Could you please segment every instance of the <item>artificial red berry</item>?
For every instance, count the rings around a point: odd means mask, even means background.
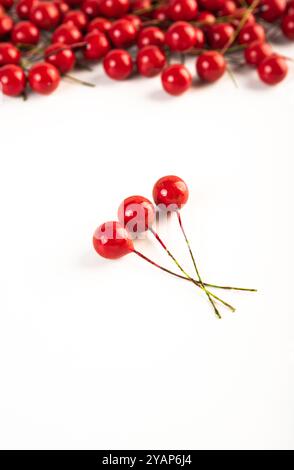
[[[11,34],[12,43],[17,44],[34,45],[38,44],[40,38],[40,34],[39,29],[31,22],[27,21],[23,21],[14,25],[14,27]]]
[[[58,69],[61,74],[65,74],[71,71],[74,67],[76,59],[74,53],[70,47],[66,47],[63,43],[56,43],[47,47],[45,51],[44,57],[46,62],[54,66]]]
[[[189,23],[183,21],[179,21],[172,24],[167,31],[165,36],[165,40],[166,44],[172,51],[185,52],[189,50],[195,46],[197,39],[195,28]]]
[[[203,81],[210,82],[214,82],[221,78],[224,74],[226,70],[227,66],[226,62],[223,55],[216,51],[208,51],[198,56],[196,63],[197,72],[199,76]]]
[[[58,8],[54,3],[42,1],[37,3],[36,5],[32,7],[30,14],[30,19],[38,28],[46,30],[50,30],[56,28],[60,21],[61,17],[60,12]]]
[[[260,24],[256,23],[252,24],[248,24],[244,26],[241,30],[239,34],[238,39],[239,44],[246,45],[248,45],[256,41],[265,41],[266,38],[264,29]]]
[[[123,17],[123,18],[131,22],[137,31],[141,30],[142,22],[139,16],[137,15],[131,14],[129,14]]]
[[[261,80],[265,83],[269,85],[275,85],[281,82],[286,76],[288,71],[288,67],[286,62],[284,58],[280,56],[276,55],[271,55],[273,56],[268,57],[259,64],[258,69],[258,73]]]
[[[286,7],[286,15],[290,15],[294,14],[294,0],[291,0],[287,2]]]
[[[6,15],[5,15],[1,17],[0,18],[0,38],[7,36],[12,30],[13,28],[13,21],[10,16]]]
[[[87,29],[89,33],[90,32],[95,31],[101,31],[99,32],[106,33],[111,27],[112,22],[108,20],[108,19],[100,17],[96,17],[98,18],[94,18],[89,24]]]
[[[104,33],[102,33],[99,31],[93,31],[87,34],[84,39],[86,43],[86,45],[83,52],[85,59],[90,60],[98,60],[105,56],[110,49],[110,45],[108,40]]]
[[[100,0],[84,0],[82,4],[82,10],[89,18],[93,18],[97,17],[100,12],[100,6],[99,8],[100,2]]]
[[[43,63],[39,63],[35,65],[29,70],[28,79],[30,87],[36,92],[44,95],[48,95],[55,91],[58,86],[60,82],[60,75],[58,69],[54,66],[48,63],[44,62]]]
[[[168,15],[171,20],[178,21],[182,21],[180,20],[187,21],[193,20],[196,18],[198,11],[198,5],[196,0],[171,0],[168,11]]]
[[[16,11],[19,18],[25,20],[30,18],[30,14],[33,7],[37,2],[39,0],[20,0],[16,5]]]
[[[208,26],[213,24],[216,22],[216,18],[211,12],[205,11],[203,11],[199,13],[197,17],[197,22],[202,24],[203,25],[208,25]]]
[[[54,32],[51,39],[52,43],[61,43],[69,45],[72,45],[81,41],[82,39],[82,35],[79,29],[74,26],[70,24],[65,23],[58,27]]]
[[[18,66],[13,64],[9,64],[4,66],[0,68],[0,88],[3,93],[8,96],[19,96],[24,92],[26,84],[26,80],[24,72],[22,68]]]
[[[132,45],[135,41],[137,34],[137,30],[131,21],[122,18],[122,19],[117,20],[113,23],[112,23],[111,27],[108,32],[109,37],[115,47],[126,48]]]
[[[73,26],[74,26],[80,30],[80,31],[84,31],[87,27],[88,23],[88,19],[84,12],[80,10],[71,10],[64,16],[63,23],[68,23]]]
[[[119,207],[118,212],[118,218],[120,223],[126,228],[129,233],[140,233],[145,231],[149,229],[152,225],[154,221],[155,217],[155,209],[153,203],[145,197],[135,195],[137,196],[131,196],[127,198],[123,201]]]
[[[10,64],[18,65],[20,61],[21,55],[19,49],[16,48],[13,44],[9,43],[3,43],[0,43],[0,67]]]
[[[180,64],[174,64],[167,67],[163,72],[161,78],[163,87],[166,92],[174,96],[177,96],[182,94],[189,89],[192,83],[192,77],[188,69],[184,65]]]
[[[259,6],[259,16],[266,21],[271,23],[275,21],[281,17],[285,11],[286,9],[286,0],[261,0]]]
[[[284,36],[291,40],[294,40],[294,13],[292,14],[290,14],[283,17],[282,21],[281,26]]]
[[[252,13],[248,13],[248,9],[244,8],[238,8],[237,11],[236,9],[232,15],[232,17],[231,24],[235,26],[236,27],[238,27],[240,23],[240,21],[244,21],[245,15],[246,13],[246,18],[247,18],[244,24],[244,25],[255,24],[256,20],[255,21],[255,17]]]
[[[137,58],[137,65],[138,71],[142,76],[149,77],[153,77],[160,73],[164,67],[166,63],[166,59],[165,55],[161,49],[156,46],[150,45],[151,46],[146,46],[138,51]]]
[[[100,2],[99,4],[101,13],[105,16],[109,18],[119,18],[127,13],[129,9],[130,5],[129,0],[99,0]]]
[[[270,56],[271,54],[272,56],[272,50],[271,46],[267,43],[262,41],[256,41],[247,46],[245,50],[244,51],[244,56],[247,63],[248,64],[254,66],[258,66],[265,58]]]
[[[185,205],[189,197],[189,191],[186,183],[182,179],[177,176],[172,175],[168,175],[159,179],[155,184],[153,188],[153,198],[156,205],[163,209],[173,210],[172,211],[180,209]]]
[[[159,28],[150,26],[150,27],[143,28],[139,34],[137,42],[138,47],[141,48],[148,45],[164,46],[165,40],[165,35],[163,31]]]
[[[131,0],[130,3],[130,7],[132,11],[147,10],[151,8],[151,0]]]
[[[217,15],[220,17],[224,17],[233,15],[233,14],[237,9],[236,3],[232,0],[225,0],[223,3],[223,4],[220,9],[217,10]]]
[[[153,10],[152,14],[152,18],[156,20],[158,20],[162,22],[168,19],[168,5],[161,5],[159,6]]]
[[[208,32],[208,39],[210,46],[214,49],[222,49],[226,47],[229,43],[231,40],[233,36],[235,31],[232,25],[231,25],[227,23],[217,23],[209,27]]]
[[[93,239],[93,244],[94,248],[99,255],[105,258],[112,259],[116,259],[126,255],[134,251],[133,241],[131,240],[130,236],[127,231],[120,223],[115,221],[113,221],[104,223],[98,227],[94,234]]]
[[[115,80],[123,80],[129,77],[133,70],[133,64],[131,55],[125,50],[115,49],[108,52],[104,59],[103,63],[104,69],[107,75],[111,78]]]

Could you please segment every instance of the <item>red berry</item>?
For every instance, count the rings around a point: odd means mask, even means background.
[[[208,34],[208,39],[210,46],[214,49],[222,49],[226,47],[233,36],[235,31],[232,25],[225,23],[220,23],[216,24],[213,24],[213,25],[209,27]]]
[[[108,19],[100,17],[96,17],[98,18],[95,18],[89,23],[88,28],[88,32],[97,31],[101,31],[99,32],[106,33],[111,27],[112,22],[108,20]]]
[[[93,244],[94,248],[99,255],[105,258],[112,259],[116,259],[126,255],[133,252],[134,248],[133,243],[126,229],[122,225],[115,221],[110,221],[112,222],[107,222],[99,226],[95,232],[93,238]]]
[[[109,18],[119,18],[127,13],[129,9],[130,5],[129,0],[99,0],[100,10],[103,15]]]
[[[150,26],[150,27],[143,28],[139,34],[137,42],[138,47],[141,48],[146,46],[149,45],[163,46],[165,42],[165,35],[163,31],[159,28]]]
[[[126,228],[129,233],[140,233],[145,231],[149,229],[152,225],[154,221],[155,217],[155,210],[154,206],[152,202],[146,198],[142,196],[132,196],[127,198],[123,201],[119,207],[118,212],[118,218],[120,223]]]
[[[21,56],[20,52],[13,44],[9,43],[3,43],[0,43],[0,68],[4,65],[12,64],[17,65],[19,64]]]
[[[78,28],[75,27],[69,24],[63,24],[57,28],[54,32],[51,39],[52,43],[61,43],[69,45],[72,45],[81,41],[82,39],[82,35]]]
[[[220,17],[231,16],[237,9],[236,3],[232,0],[225,0],[223,4],[220,9],[217,10],[217,15]]]
[[[36,92],[44,95],[48,95],[55,91],[58,86],[60,82],[60,76],[59,72],[56,67],[48,63],[44,62],[43,63],[39,63],[35,65],[29,70],[28,79],[31,88]]]
[[[50,2],[44,2],[38,2],[31,10],[30,15],[30,19],[38,28],[46,30],[50,30],[55,28],[59,23],[61,18],[60,11],[54,3]]]
[[[118,49],[110,51],[105,57],[103,63],[104,69],[107,75],[111,78],[115,80],[123,80],[129,77],[133,70],[133,64],[131,56],[127,51]]]
[[[151,8],[151,0],[131,0],[130,5],[131,10],[133,11],[146,10],[150,8]]]
[[[282,21],[281,26],[284,36],[291,40],[294,40],[294,13],[292,14],[291,14],[284,16]]]
[[[286,13],[287,15],[291,15],[294,14],[294,0],[290,0],[286,5]]]
[[[286,9],[286,0],[261,0],[259,6],[259,16],[266,21],[271,23],[275,21],[281,17],[285,11]]]
[[[197,72],[200,78],[204,81],[210,82],[214,82],[221,78],[224,74],[227,67],[226,62],[223,55],[216,51],[207,51],[202,54],[197,58],[196,65]]]
[[[20,0],[16,5],[16,11],[20,19],[25,19],[23,20],[29,19],[31,11],[34,5],[36,5],[36,4],[38,0]]]
[[[153,77],[160,73],[164,67],[166,63],[166,58],[162,50],[156,46],[151,45],[143,48],[138,51],[137,58],[137,64],[138,72],[142,75],[146,77]]]
[[[1,17],[0,18],[0,38],[3,37],[7,36],[12,30],[13,28],[13,22],[9,15],[5,15]]]
[[[168,15],[171,20],[178,21],[184,20],[185,21],[195,20],[198,12],[198,5],[196,0],[171,0],[168,11]]]
[[[132,45],[135,41],[137,34],[137,30],[133,24],[133,23],[126,19],[119,19],[114,22],[108,32],[109,37],[115,47],[127,48]]]
[[[164,21],[168,18],[168,5],[161,5],[159,6],[153,10],[152,14],[152,18],[163,22]]]
[[[197,17],[197,22],[201,23],[204,25],[211,25],[215,23],[216,22],[216,18],[211,12],[205,11],[203,11],[199,13]]]
[[[192,83],[192,77],[188,69],[184,65],[180,64],[174,64],[167,67],[163,72],[161,78],[163,87],[166,92],[172,95],[177,96],[182,94],[189,89]]]
[[[179,21],[172,24],[167,31],[165,37],[165,41],[167,45],[172,51],[185,52],[189,50],[195,46],[197,39],[197,35],[194,27],[190,24],[183,21]]]
[[[235,27],[238,27],[240,23],[240,21],[244,21],[244,16],[245,14],[248,16],[244,25],[255,24],[255,16],[251,13],[248,14],[248,10],[245,8],[239,8],[232,14],[233,18],[231,22]]]
[[[46,48],[44,56],[47,63],[51,64],[57,68],[61,74],[65,74],[69,72],[74,68],[75,62],[75,55],[70,47],[65,47],[65,45],[61,43],[55,43]]]
[[[249,45],[253,42],[258,41],[265,41],[266,38],[264,28],[259,24],[256,23],[252,24],[248,24],[244,26],[241,30],[239,34],[238,40],[239,44]]]
[[[28,21],[24,21],[17,23],[14,27],[11,34],[12,43],[17,44],[34,45],[38,44],[40,37],[40,33],[38,28],[32,23]]]
[[[84,0],[82,4],[82,10],[89,18],[93,18],[97,17],[100,12],[100,6],[99,8],[100,2],[100,0]]]
[[[123,18],[131,22],[137,31],[141,30],[142,22],[139,16],[133,14],[129,14],[123,17]]]
[[[25,89],[26,84],[26,80],[24,72],[22,68],[18,66],[13,64],[9,64],[4,66],[0,68],[0,89],[5,95],[10,96],[18,96],[22,94]]]
[[[181,209],[186,203],[188,199],[189,195],[189,191],[187,186],[185,182],[180,178],[176,176],[172,175],[168,175],[159,179],[155,184],[153,188],[153,198],[156,205],[164,209],[175,210]]]
[[[275,85],[282,81],[286,76],[288,71],[288,67],[285,59],[277,55],[273,55],[268,57],[258,65],[258,73],[261,80],[265,83],[269,85]]]
[[[244,56],[246,61],[248,65],[258,66],[265,58],[270,56],[271,54],[272,56],[272,50],[271,46],[267,43],[262,41],[258,41],[251,43],[249,46],[248,45],[244,51]]]
[[[98,60],[105,56],[110,49],[110,45],[108,40],[104,33],[102,33],[99,31],[94,31],[87,34],[84,39],[86,43],[86,47],[83,50],[84,57],[88,60]]]
[[[69,10],[70,9],[68,3],[65,2],[65,0],[54,0],[53,2],[57,7],[59,10],[62,19],[64,16]]]
[[[85,30],[87,28],[88,20],[88,19],[84,12],[80,10],[71,10],[64,16],[63,23],[68,23],[73,26],[77,28],[81,31]]]

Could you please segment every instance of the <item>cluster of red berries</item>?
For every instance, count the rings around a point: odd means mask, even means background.
[[[243,50],[246,63],[256,67],[261,81],[271,85],[279,83],[287,74],[287,59],[274,53],[266,40],[266,24],[277,25],[287,39],[294,40],[294,0],[246,0],[193,0],[55,0],[51,1],[33,0],[0,0],[0,85],[4,94],[11,96],[18,96],[25,93],[27,83],[33,91],[43,94],[50,94],[58,87],[61,75],[66,75],[77,65],[103,60],[104,71],[113,80],[124,80],[136,72],[145,77],[153,77],[160,74],[164,90],[172,95],[180,95],[192,85],[192,75],[183,62],[186,55],[195,55],[198,78],[205,82],[215,82],[226,72],[232,52]],[[177,58],[179,63],[170,63]]]
[[[129,197],[123,200],[118,209],[118,221],[114,221],[106,222],[99,226],[95,232],[93,238],[93,244],[96,251],[100,256],[110,259],[117,259],[131,253],[135,254],[154,266],[172,275],[190,282],[199,288],[204,291],[212,306],[214,311],[218,318],[222,318],[216,304],[221,303],[232,311],[235,311],[234,307],[223,300],[210,290],[211,288],[218,289],[249,291],[253,292],[256,289],[251,289],[217,285],[203,282],[193,253],[185,231],[183,225],[180,210],[188,202],[189,193],[187,185],[180,177],[169,175],[159,179],[155,184],[153,188],[153,198],[155,205],[146,197],[137,195]],[[175,213],[179,222],[179,226],[186,242],[195,270],[196,279],[188,274],[167,247],[157,232],[154,228],[156,217],[156,208],[160,213],[164,213],[166,217],[169,213]],[[147,231],[151,233],[175,264],[181,273],[174,272],[160,265],[149,258],[135,248],[133,240],[143,233]]]

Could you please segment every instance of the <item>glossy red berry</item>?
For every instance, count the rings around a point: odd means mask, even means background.
[[[174,96],[178,96],[182,94],[190,88],[192,83],[192,78],[191,74],[188,69],[184,65],[180,64],[174,64],[167,67],[163,72],[161,76],[162,84],[165,91],[170,94]]]
[[[238,39],[239,44],[246,45],[248,45],[256,41],[265,41],[266,37],[264,28],[259,24],[257,23],[253,23],[255,24],[248,24],[244,26],[241,30],[239,34]]]
[[[233,15],[236,10],[237,10],[237,6],[234,0],[225,0],[223,3],[223,4],[219,10],[218,8],[217,15],[220,17],[224,17]]]
[[[63,18],[69,10],[70,9],[69,4],[62,0],[54,0],[53,2],[57,7],[59,10],[62,19]]]
[[[131,0],[130,3],[130,8],[133,12],[141,10],[146,10],[151,8],[151,0]]]
[[[197,58],[196,65],[197,72],[200,78],[204,81],[212,83],[216,81],[222,77],[227,69],[227,65],[224,56],[220,53],[216,51],[207,51],[202,54]]]
[[[48,63],[44,62],[45,63],[39,63],[35,65],[29,70],[28,79],[30,87],[36,92],[43,95],[48,95],[55,91],[58,86],[60,82],[60,76],[59,72],[56,67]]]
[[[83,50],[84,57],[88,60],[98,60],[105,56],[110,49],[110,45],[108,40],[104,33],[102,33],[99,31],[94,31],[87,34],[84,39],[86,43],[86,47]]]
[[[108,20],[108,19],[100,17],[96,17],[98,18],[94,18],[89,24],[87,30],[88,28],[88,32],[97,31],[99,31],[103,33],[107,33],[111,27],[112,22]]]
[[[137,36],[137,30],[131,21],[122,18],[112,23],[111,27],[108,32],[109,37],[114,46],[118,48],[128,48],[134,43]]]
[[[109,18],[119,18],[127,13],[130,7],[130,3],[129,0],[100,0],[99,6],[100,8],[100,12],[105,16]]]
[[[74,67],[76,59],[74,53],[70,47],[66,47],[63,43],[55,43],[46,48],[44,55],[46,62],[54,66],[58,69],[61,74],[65,74],[71,71]]]
[[[14,45],[10,43],[6,43],[2,42],[1,44],[0,42],[0,67],[10,64],[18,65],[20,61],[21,55],[19,49],[17,49]]]
[[[197,35],[194,27],[189,23],[182,21],[178,21],[171,25],[167,31],[165,37],[165,41],[167,46],[173,51],[181,52],[185,52],[191,49],[195,46],[197,39]]]
[[[240,23],[240,21],[244,21],[245,13],[247,18],[244,25],[255,24],[256,22],[255,17],[252,13],[248,13],[248,9],[244,8],[237,8],[232,15],[232,17],[231,24],[235,26],[236,27],[238,27]]]
[[[88,19],[86,15],[83,11],[79,10],[71,10],[64,16],[63,23],[68,23],[73,26],[74,26],[80,30],[80,31],[84,31],[87,27],[88,23]]]
[[[170,210],[174,211],[182,208],[186,203],[189,197],[189,192],[188,188],[186,184],[182,179],[177,176],[172,175],[168,175],[159,179],[155,184],[153,188],[153,197],[155,204],[161,208]]]
[[[261,0],[259,6],[259,16],[266,21],[271,23],[275,21],[281,17],[285,11],[286,9],[286,0]]]
[[[277,55],[272,55],[260,63],[258,67],[258,73],[261,80],[265,83],[269,85],[275,85],[281,82],[286,76],[288,72],[288,67],[285,59]]]
[[[203,11],[198,14],[197,19],[196,21],[202,24],[202,25],[206,25],[208,26],[213,24],[216,22],[216,18],[211,12],[205,11]]]
[[[95,232],[93,238],[93,244],[94,248],[99,255],[105,258],[112,259],[117,259],[130,253],[134,250],[133,242],[130,237],[127,231],[120,223],[115,221],[110,221],[112,222],[107,222],[99,226]]]
[[[16,11],[19,18],[25,20],[30,18],[30,14],[33,7],[39,1],[37,0],[20,0],[16,5]]]
[[[104,59],[103,63],[104,69],[107,75],[111,78],[115,80],[123,80],[129,77],[133,70],[133,63],[131,55],[127,51],[118,49],[115,49],[108,52]]]
[[[208,39],[210,46],[214,49],[222,49],[226,47],[233,36],[235,31],[232,25],[231,25],[227,23],[216,23],[218,24],[213,24],[210,28],[209,26],[208,35]]]
[[[168,16],[168,5],[161,5],[159,6],[153,10],[152,14],[152,18],[156,20],[163,21],[167,20]]]
[[[155,217],[155,209],[153,203],[145,197],[136,195],[127,198],[123,201],[119,207],[118,212],[118,218],[120,223],[127,229],[129,233],[140,233],[145,231],[149,229],[152,225],[154,221]]]
[[[168,11],[168,15],[171,20],[178,21],[188,21],[196,19],[198,11],[198,5],[196,0],[171,0]]]
[[[52,36],[51,41],[53,43],[61,43],[69,45],[72,45],[81,41],[82,39],[82,35],[79,29],[69,24],[63,24],[57,28],[54,32]]]
[[[166,63],[166,58],[164,53],[161,49],[156,46],[150,45],[152,46],[147,46],[139,50],[137,56],[137,65],[138,71],[142,76],[149,77],[153,77],[157,75],[161,72],[164,67]]]
[[[262,41],[257,41],[252,43],[248,46],[246,48],[244,51],[244,56],[247,63],[248,64],[253,66],[257,66],[266,58],[272,55],[272,50],[271,46],[267,43]]]
[[[61,19],[60,11],[54,3],[42,1],[37,3],[31,10],[30,15],[30,19],[39,29],[50,30],[55,28],[59,23]]]
[[[142,21],[140,17],[137,15],[131,14],[127,14],[129,15],[125,15],[123,18],[131,22],[137,31],[139,31],[140,30],[142,25]]]
[[[9,35],[13,28],[13,21],[10,16],[6,15],[0,17],[0,38],[4,37],[8,35]]]
[[[290,14],[283,17],[282,21],[281,26],[284,36],[291,40],[294,40],[294,13],[292,14]]]
[[[27,21],[24,21],[17,23],[14,27],[11,34],[12,43],[17,44],[34,45],[38,44],[40,38],[40,34],[39,29],[31,22]]]
[[[90,18],[94,18],[98,16],[100,12],[100,0],[84,0],[81,8],[84,13]]]
[[[163,31],[159,28],[150,26],[150,27],[143,28],[139,34],[137,42],[138,47],[140,48],[144,47],[148,45],[164,46],[165,40],[165,35]]]
[[[21,95],[24,92],[26,84],[26,80],[24,72],[22,68],[18,66],[13,64],[9,64],[4,66],[0,68],[0,92],[8,96],[12,96],[12,97]]]

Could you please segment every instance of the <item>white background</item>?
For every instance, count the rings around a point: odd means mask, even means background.
[[[294,71],[293,64],[288,79],[278,87],[271,88],[260,85],[254,71],[237,75],[239,89],[227,77],[214,86],[196,86],[182,98],[171,98],[161,91],[160,81],[135,79],[124,83],[113,82],[104,77],[101,69],[80,75],[98,84],[94,90],[64,82],[56,93],[49,97],[33,96],[26,102],[4,98],[0,106],[0,197],[1,203],[0,286],[0,448],[186,449],[273,449],[294,448],[294,333],[292,260],[293,173]],[[259,288],[258,294],[217,292],[237,307],[235,315],[223,310],[223,320],[217,321],[205,297],[196,287],[158,271],[132,254],[116,262],[100,259],[92,248],[92,234],[99,223],[116,218],[117,207],[123,198],[133,194],[150,196],[154,182],[165,174],[176,174],[185,179],[190,189],[190,199],[182,214],[205,280]],[[192,267],[174,219],[167,227],[160,228],[163,237],[192,274]],[[169,260],[153,240],[136,243],[136,247],[171,268]],[[291,47],[282,49],[289,55],[294,54]]]

